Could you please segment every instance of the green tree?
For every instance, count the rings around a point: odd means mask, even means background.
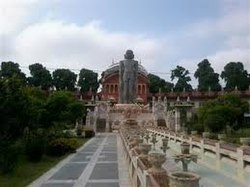
[[[57,91],[49,96],[45,105],[45,109],[43,114],[42,117],[42,122],[44,127],[49,127],[57,123],[62,123],[73,124],[75,121],[83,116],[84,105],[79,101],[75,98],[75,97],[71,92],[63,91]]]
[[[226,128],[225,126],[225,122],[226,122],[224,118],[219,114],[217,114],[211,113],[213,114],[208,114],[208,115],[204,122],[205,127],[207,127],[210,131],[215,133],[220,132]]]
[[[57,90],[65,90],[74,91],[75,89],[75,84],[77,76],[76,74],[68,69],[58,69],[53,72],[53,83]]]
[[[7,62],[2,62],[1,65],[0,78],[10,78],[14,76],[19,79],[24,83],[26,83],[26,77],[24,73],[20,71],[22,70],[19,68],[19,64],[18,63],[14,63],[14,62],[9,61]]]
[[[171,80],[173,81],[174,79],[178,79],[177,82],[174,87],[174,90],[180,92],[184,90],[185,89],[187,91],[192,91],[192,87],[188,82],[192,81],[191,80],[190,76],[187,75],[189,75],[189,71],[185,69],[185,68],[181,66],[177,66],[175,70],[174,68],[171,72]]]
[[[239,96],[233,95],[225,95],[217,98],[216,99],[207,101],[205,105],[199,109],[198,114],[199,122],[206,125],[207,128],[214,132],[217,130],[226,129],[227,125],[232,127],[232,128],[236,129],[240,128],[243,123],[243,118],[244,120],[243,114],[247,111],[249,106],[247,102],[242,100]],[[217,127],[214,123],[213,125],[212,123],[217,120],[216,124],[220,126],[221,127]]]
[[[41,89],[46,90],[48,90],[52,85],[52,78],[50,72],[44,67],[40,64],[38,63],[36,63],[31,65],[30,64],[29,68],[31,76],[32,77],[28,77],[28,82],[32,85],[36,87],[41,87]]]
[[[195,73],[194,76],[194,77],[198,79],[198,90],[201,91],[207,91],[209,87],[213,91],[218,91],[222,88],[221,87],[219,83],[219,74],[215,73],[213,67],[212,69],[211,65],[207,59],[205,59],[198,64],[198,68]]]
[[[33,87],[24,87],[22,90],[22,91],[26,96],[28,98],[29,104],[29,124],[27,124],[27,128],[28,126],[30,130],[36,129],[40,127],[41,127],[41,118],[43,113],[45,109],[45,105],[47,98],[46,92],[45,92],[39,88]]]
[[[79,86],[81,87],[81,91],[84,92],[88,92],[91,88],[93,92],[97,92],[97,90],[99,86],[98,78],[98,74],[92,71],[93,70],[84,69],[85,68],[81,69],[79,76],[78,85]]]
[[[0,79],[0,137],[4,139],[16,139],[21,136],[23,130],[25,126],[29,125],[30,108],[30,104],[29,100],[27,96],[23,91],[23,84],[21,80],[15,77],[17,76],[15,75],[10,78],[4,78]]]
[[[162,92],[168,92],[172,90],[170,89],[172,89],[174,85],[172,83],[168,82],[156,75],[152,74],[148,74],[149,82],[149,89],[150,93],[155,93],[159,92],[159,90],[160,88]]]
[[[226,84],[226,89],[228,90],[232,90],[237,86],[238,89],[241,90],[247,90],[250,84],[250,76],[247,71],[247,70],[244,69],[244,65],[240,62],[231,62],[227,64],[226,64],[221,74],[221,78],[225,80]]]

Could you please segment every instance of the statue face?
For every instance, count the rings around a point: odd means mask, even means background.
[[[134,55],[132,50],[127,50],[125,56],[124,54],[125,59],[130,59],[128,60],[134,59]]]

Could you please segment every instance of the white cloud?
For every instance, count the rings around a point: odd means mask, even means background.
[[[113,32],[106,30],[104,26],[98,21],[93,21],[83,25],[78,25],[74,23],[65,23],[63,19],[52,15],[48,17],[48,12],[43,12],[43,15],[38,20],[28,21],[41,4],[47,7],[48,3],[59,1],[55,0],[50,1],[46,0],[41,1],[35,0],[0,0],[0,51],[2,60],[10,60],[18,62],[22,66],[27,66],[36,62],[44,64],[47,67],[57,68],[64,67],[74,69],[86,68],[102,70],[106,69],[113,59],[116,61],[123,59],[123,55],[126,49],[131,48],[135,53],[137,59],[142,60],[142,64],[150,71],[163,72],[169,73],[177,65],[181,65],[193,72],[197,69],[197,63],[206,58],[208,58],[216,72],[220,73],[227,62],[234,61],[240,61],[244,63],[246,69],[250,70],[250,18],[249,3],[242,3],[242,1],[247,2],[248,0],[237,1],[231,0],[222,0],[221,15],[216,19],[209,19],[203,20],[197,23],[193,23],[187,28],[183,28],[182,31],[168,34],[164,37],[160,36],[152,38],[139,33]],[[158,75],[169,80],[169,74],[160,74]],[[58,19],[53,21],[53,17]]]
[[[194,53],[191,57],[188,58],[184,56],[176,63],[182,65],[192,71],[195,71],[197,67],[197,63],[206,58],[209,60],[212,66],[216,72],[220,73],[223,69],[226,63],[234,61],[235,62],[239,61],[244,63],[245,67],[249,72],[250,68],[250,6],[250,2],[247,0],[238,1],[230,0],[221,0],[221,16],[216,19],[207,19],[191,25],[186,29],[184,34],[182,37],[188,41],[185,45],[189,44],[190,48],[185,47],[188,49],[193,49]],[[204,46],[210,46],[207,51],[204,55],[199,54],[199,52],[195,54],[195,49],[199,49],[199,44],[201,48]],[[213,50],[213,45],[214,47],[217,50]],[[177,40],[175,43],[179,43]],[[179,49],[177,47],[176,51]]]
[[[74,69],[87,68],[103,70],[110,64],[113,57],[116,61],[123,59],[123,55],[126,49],[130,48],[135,51],[135,56],[143,61],[143,64],[148,67],[154,64],[161,49],[160,43],[155,39],[147,38],[146,36],[134,34],[108,32],[101,27],[100,23],[94,22],[81,26],[74,24],[68,24],[57,21],[50,21],[46,22],[35,24],[28,27],[19,34],[16,41],[15,48],[16,60],[26,66],[32,63],[38,62],[43,64],[48,67],[52,67],[56,68],[61,67],[66,67]]]
[[[207,57],[210,61],[213,67],[220,73],[223,69],[226,64],[230,62],[243,62],[244,66],[245,69],[250,70],[250,48],[246,49],[239,49],[235,48],[235,49],[220,51]]]
[[[26,20],[32,13],[32,8],[37,4],[39,0],[0,0],[0,34],[7,34],[12,33],[16,31],[18,27],[22,26]]]

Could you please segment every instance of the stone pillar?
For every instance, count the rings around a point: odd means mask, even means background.
[[[177,108],[175,111],[175,132],[178,132],[180,129],[180,112]]]
[[[155,110],[155,97],[153,95],[152,100],[152,111],[154,114]]]
[[[244,152],[243,148],[237,148],[237,172],[238,178],[241,182],[242,181],[244,180],[244,163],[243,156]]]
[[[107,115],[106,119],[106,123],[105,132],[109,132],[110,128],[108,127],[110,126],[109,123],[109,117]]]
[[[192,141],[192,137],[189,137],[189,143],[190,147],[189,147],[191,154],[193,150],[193,148],[192,144],[193,146]]]
[[[221,160],[220,151],[220,143],[215,143],[216,158],[216,169],[219,170],[220,170],[221,166],[221,163],[220,158]]]
[[[200,143],[201,155],[200,153],[202,161],[204,161],[204,152],[205,154],[204,149],[204,139],[202,139]]]
[[[186,115],[188,123],[190,121],[192,117],[192,113],[191,108],[188,108],[186,114],[188,115]]]

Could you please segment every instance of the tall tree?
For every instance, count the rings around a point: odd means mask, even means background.
[[[185,69],[185,68],[181,66],[177,66],[176,69],[172,70],[171,73],[171,79],[172,81],[177,78],[178,79],[177,82],[174,87],[174,90],[179,92],[184,90],[185,89],[187,91],[192,91],[192,87],[188,82],[192,81],[191,80],[190,76],[187,75],[189,75],[189,71]]]
[[[23,85],[22,81],[14,76],[13,76],[9,78],[4,78],[0,79],[0,137],[4,139],[15,139],[19,137],[21,135],[23,128],[29,124],[30,108],[30,103],[27,96],[23,91]]]
[[[250,84],[250,76],[247,71],[247,70],[244,69],[244,67],[243,63],[239,62],[231,62],[227,64],[226,64],[224,68],[224,71],[222,71],[221,76],[221,78],[225,80],[226,84],[226,89],[231,90],[235,88],[237,86],[239,90],[247,90]]]
[[[85,68],[81,69],[79,76],[78,85],[79,86],[81,87],[81,91],[84,92],[88,92],[91,88],[93,92],[97,92],[97,90],[99,86],[98,78],[98,74],[92,71],[93,70],[84,69]]]
[[[174,85],[172,83],[168,82],[156,75],[152,74],[148,74],[149,82],[149,89],[150,93],[157,93],[160,88],[162,92],[168,92],[172,90],[170,89],[172,89]]]
[[[77,76],[76,74],[68,69],[58,69],[53,72],[53,83],[57,90],[65,90],[74,91],[75,89],[75,84]]]
[[[206,91],[210,88],[213,91],[218,91],[222,88],[221,87],[219,83],[219,74],[215,73],[213,67],[212,69],[211,65],[207,59],[205,59],[199,63],[198,66],[198,67],[194,75],[198,80],[198,90],[201,91]]]
[[[24,73],[20,71],[22,70],[19,68],[19,64],[18,63],[14,63],[14,62],[9,61],[7,62],[2,62],[1,65],[0,78],[10,78],[14,76],[19,79],[23,82],[26,82],[26,77]]]
[[[52,85],[52,78],[50,72],[44,67],[40,64],[38,63],[37,63],[30,65],[29,68],[31,76],[32,77],[28,77],[28,82],[32,85],[36,87],[40,87],[44,90],[48,90]]]

